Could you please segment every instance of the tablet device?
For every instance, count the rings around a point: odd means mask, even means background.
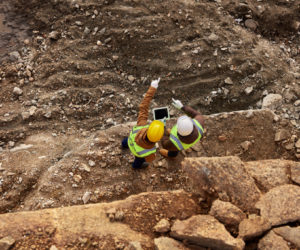
[[[161,107],[159,108],[154,108],[153,110],[153,114],[154,120],[160,120],[164,122],[166,120],[170,119],[170,116],[168,107]]]

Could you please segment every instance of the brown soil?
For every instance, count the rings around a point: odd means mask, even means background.
[[[187,179],[182,174],[180,163],[185,156],[214,156],[237,155],[246,161],[282,158],[296,160],[295,149],[286,149],[291,139],[276,143],[274,137],[277,129],[284,129],[299,138],[300,118],[300,106],[293,105],[300,97],[299,71],[300,53],[300,6],[298,1],[277,1],[236,0],[214,1],[203,0],[149,1],[82,0],[70,1],[4,0],[0,5],[0,94],[0,154],[0,213],[82,204],[82,196],[90,191],[89,203],[118,200],[142,192],[181,189],[189,190]],[[152,79],[161,78],[161,82],[151,107],[170,106],[171,98],[177,98],[207,115],[217,113],[260,108],[265,92],[282,94],[283,102],[274,112],[279,116],[279,122],[274,122],[274,115],[269,112],[256,113],[252,116],[237,113],[207,117],[205,136],[200,144],[192,150],[183,153],[174,161],[158,157],[151,168],[139,171],[132,170],[130,163],[133,159],[129,152],[120,150],[120,140],[127,135],[131,125],[125,123],[136,121],[139,104]],[[214,197],[202,197],[202,210],[206,211]],[[17,50],[21,57],[16,61],[8,54]],[[248,150],[243,150],[240,144],[246,141],[252,142]],[[251,30],[245,23],[249,18],[257,25]],[[13,93],[14,86],[22,89],[23,93],[19,95]],[[19,150],[13,149],[23,144],[32,146]],[[171,109],[172,117],[177,117],[180,113]],[[250,94],[245,93],[246,87],[254,87]],[[144,222],[149,224],[144,230],[150,230],[153,222]],[[81,176],[79,181],[74,180],[75,175]],[[21,249],[26,241],[18,243]],[[229,77],[233,83],[226,83]],[[27,242],[35,242],[35,238]]]

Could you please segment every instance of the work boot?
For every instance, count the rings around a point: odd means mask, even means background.
[[[147,162],[143,162],[140,168],[142,169],[143,168],[147,168],[150,164]]]
[[[159,152],[162,156],[167,157],[168,157],[168,150],[164,149],[160,149]]]

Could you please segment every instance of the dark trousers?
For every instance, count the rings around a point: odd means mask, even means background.
[[[136,169],[142,168],[143,163],[145,162],[145,158],[143,158],[135,157],[135,159],[133,163],[132,162],[132,167]],[[122,147],[123,149],[127,149],[129,148],[128,143],[128,137],[127,137],[123,139],[122,142]]]
[[[173,157],[174,158],[178,155],[178,151],[168,151],[168,157]]]

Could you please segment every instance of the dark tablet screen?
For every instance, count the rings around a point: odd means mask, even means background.
[[[167,108],[164,108],[160,109],[155,109],[154,111],[155,117],[153,117],[157,120],[159,120],[164,118],[168,118],[169,117],[168,110]]]

